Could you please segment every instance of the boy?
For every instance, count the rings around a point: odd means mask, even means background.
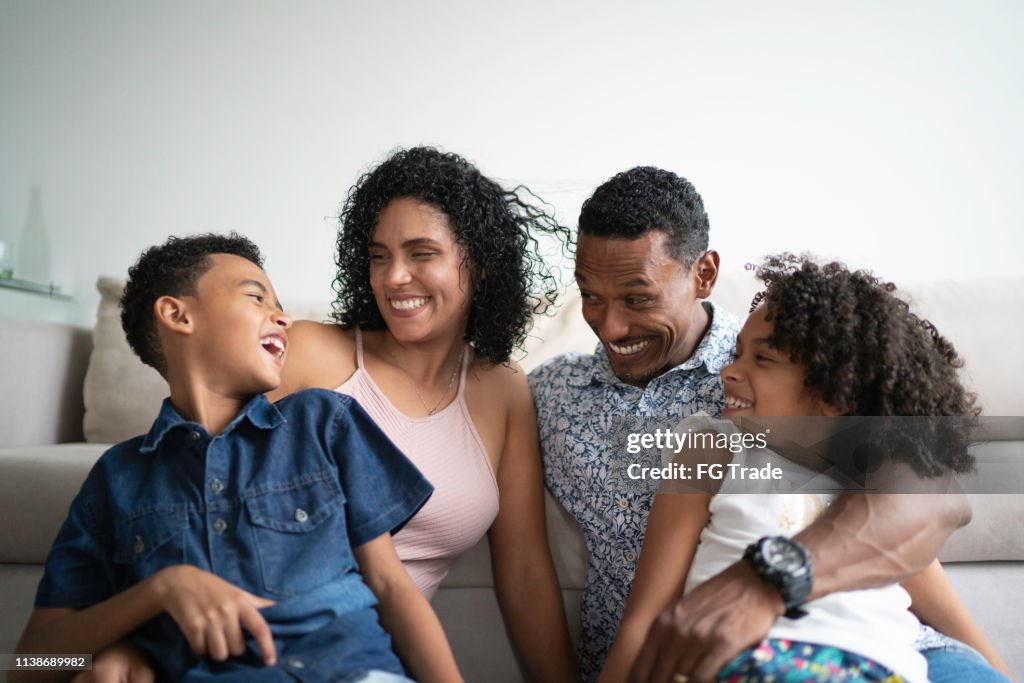
[[[153,661],[159,675],[174,679],[407,681],[376,616],[388,627],[405,664],[422,681],[461,680],[437,617],[402,568],[389,539],[427,500],[432,488],[352,399],[328,391],[303,391],[272,405],[261,394],[279,385],[291,322],[278,303],[256,245],[234,234],[174,238],[145,252],[131,271],[122,301],[122,322],[132,349],[167,379],[171,392],[149,434],[115,445],[99,459],[73,503],[49,556],[32,615],[17,649],[26,653],[95,653],[126,636]],[[39,672],[39,679],[58,680],[67,672]]]

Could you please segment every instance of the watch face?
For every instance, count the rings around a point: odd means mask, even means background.
[[[804,558],[798,547],[784,539],[773,538],[767,540],[762,547],[762,551],[765,562],[771,567],[784,571],[796,570],[804,565]]]

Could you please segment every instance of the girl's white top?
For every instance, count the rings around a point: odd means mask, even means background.
[[[732,462],[747,467],[780,466],[785,474],[782,480],[742,480],[726,475],[719,493],[711,498],[709,523],[703,530],[684,590],[688,592],[741,558],[747,546],[764,536],[792,536],[814,521],[839,493],[820,492],[842,490],[837,480],[846,480],[835,472],[817,473],[786,460],[768,448],[737,452]],[[810,602],[804,607],[809,614],[797,620],[780,617],[770,631],[768,637],[832,646],[862,655],[889,668],[909,681],[927,681],[927,663],[914,646],[920,622],[908,610],[911,601],[907,592],[897,584],[888,587],[835,593]],[[712,427],[719,432],[736,432],[732,422],[715,420]],[[779,493],[795,489],[820,491],[816,493]],[[693,422],[686,422],[680,431],[693,426]],[[710,426],[705,418],[703,428]]]

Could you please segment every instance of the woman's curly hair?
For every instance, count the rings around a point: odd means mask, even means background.
[[[520,196],[540,200],[522,185],[507,192],[461,156],[424,146],[397,150],[383,162],[359,178],[349,192],[341,213],[336,255],[337,275],[332,286],[336,294],[332,319],[345,328],[384,329],[385,323],[370,287],[369,243],[381,212],[393,199],[405,197],[421,201],[442,210],[451,222],[457,243],[464,249],[473,282],[471,310],[465,336],[477,356],[495,364],[507,362],[513,349],[521,346],[535,313],[545,313],[556,299],[559,283],[556,273],[542,258],[537,234],[555,235],[565,249],[572,239],[569,230],[557,222],[551,213]]]
[[[968,429],[980,411],[975,404],[975,396],[964,389],[957,372],[964,364],[951,343],[929,321],[919,318],[895,293],[896,287],[866,271],[851,271],[837,261],[821,265],[810,258],[786,253],[766,258],[756,275],[767,287],[752,301],[751,312],[762,302],[767,307],[766,318],[775,324],[769,343],[788,351],[790,360],[804,366],[806,387],[850,416],[897,416],[969,418],[914,421],[882,420],[901,432],[902,438],[888,438],[919,471],[934,475],[947,468],[960,472],[971,470],[973,459],[967,452]],[[914,431],[909,450],[906,437]]]

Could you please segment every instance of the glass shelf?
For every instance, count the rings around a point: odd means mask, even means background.
[[[4,288],[32,293],[56,299],[67,301],[72,301],[71,295],[60,293],[58,286],[54,283],[47,285],[29,281],[18,278],[10,278],[8,279],[0,279],[0,288]]]

